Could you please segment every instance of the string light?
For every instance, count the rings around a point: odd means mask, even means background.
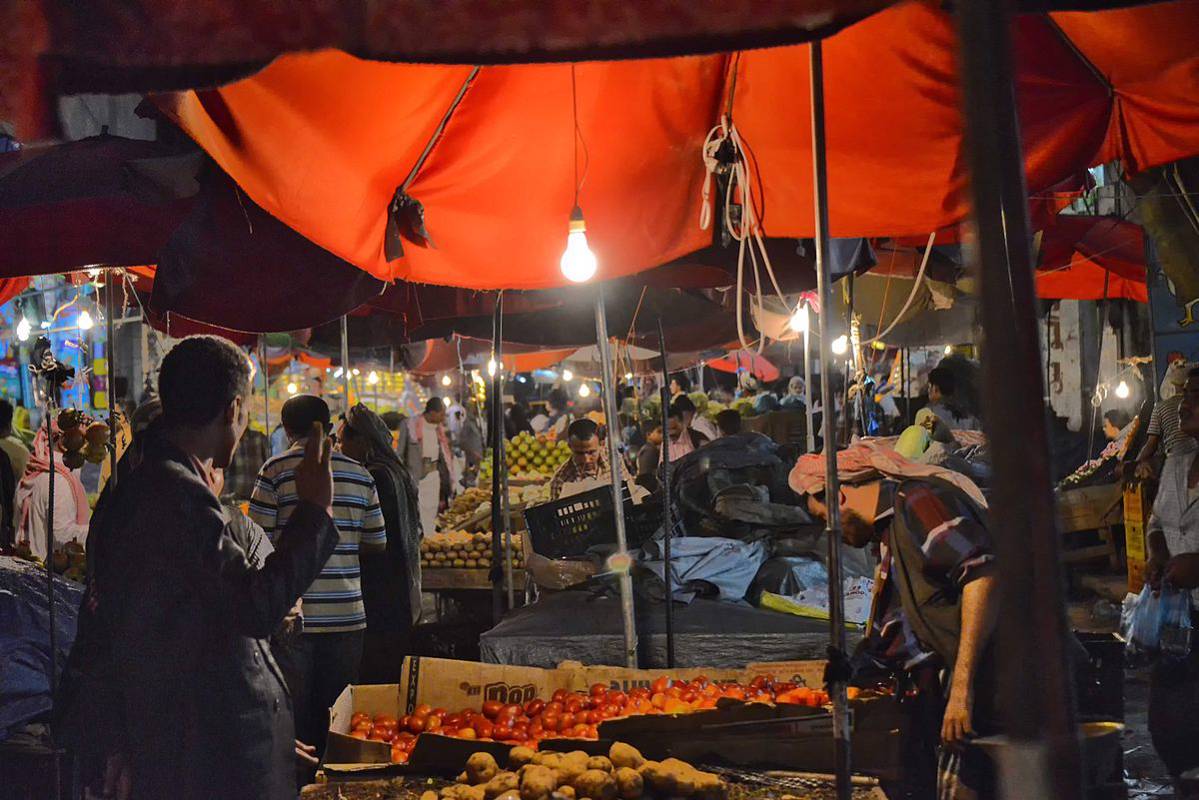
[[[800,304],[796,309],[790,318],[788,324],[791,331],[797,333],[802,333],[808,330],[809,324],[809,314],[807,304]]]
[[[370,385],[375,385],[379,383],[379,375],[375,370],[371,370],[367,377],[367,383]]]
[[[23,342],[28,340],[30,336],[32,327],[31,324],[23,313],[21,318],[17,324],[16,329],[16,333],[18,340]]]
[[[1125,380],[1121,380],[1115,388],[1114,393],[1117,398],[1126,399],[1130,396],[1131,392],[1129,385]]]
[[[289,382],[286,387],[286,390],[289,395],[293,395],[297,394],[298,390],[298,385],[294,382]]]
[[[359,376],[360,374],[360,369],[358,368],[353,368],[351,372],[352,376]]]
[[[447,387],[451,385],[452,381],[451,377],[447,374],[442,377],[441,381],[442,385]]]
[[[586,383],[582,383],[579,388],[578,393],[579,397],[586,398],[590,396],[591,392],[590,386]]]
[[[574,377],[573,372],[569,369],[564,369],[562,373],[562,379],[566,382],[572,381]]]
[[[830,348],[833,354],[840,355],[844,355],[848,350],[848,337],[844,334],[833,340]]]
[[[94,326],[94,322],[89,312],[84,308],[79,315],[77,321],[77,325],[79,329],[85,331],[89,330]]]
[[[334,371],[334,378],[341,378],[343,374],[343,368],[339,367]]]

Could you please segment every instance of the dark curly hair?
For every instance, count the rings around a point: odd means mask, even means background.
[[[159,371],[158,388],[164,420],[170,426],[199,427],[213,422],[237,396],[245,397],[248,393],[252,366],[245,353],[230,341],[216,336],[197,335],[188,337],[178,342],[164,358]]]

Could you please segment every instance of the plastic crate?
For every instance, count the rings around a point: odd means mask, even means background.
[[[531,546],[535,553],[553,559],[580,557],[593,547],[617,544],[612,505],[612,490],[608,487],[600,487],[555,501],[526,508],[524,514]],[[662,510],[660,503],[633,504],[626,485],[623,498],[626,540],[629,550],[636,549],[655,534],[661,524]]]

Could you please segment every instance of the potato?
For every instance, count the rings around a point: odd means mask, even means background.
[[[559,785],[574,784],[575,780],[588,769],[589,756],[584,751],[574,751],[561,757],[557,764],[553,768],[557,775]]]
[[[562,798],[565,800],[576,800],[576,794],[575,789],[571,786],[559,786],[554,793],[554,798]]]
[[[579,796],[585,796],[597,800],[615,800],[617,793],[617,785],[615,779],[607,772],[596,769],[583,772],[573,783],[574,788]]]
[[[465,770],[469,783],[473,785],[485,784],[497,775],[499,771],[498,766],[494,758],[490,753],[482,752],[476,752],[467,759]]]
[[[673,771],[666,767],[662,763],[654,761],[647,761],[640,767],[638,771],[642,778],[645,786],[660,794],[669,795],[674,795],[677,782]]]
[[[519,791],[515,790],[511,790],[504,793],[495,799],[497,800],[522,800]]]
[[[636,800],[644,794],[644,782],[642,776],[635,769],[628,767],[621,767],[616,769],[614,776],[617,784],[618,793],[622,800]]]
[[[518,746],[512,749],[509,754],[509,763],[511,767],[518,768],[532,762],[536,752],[527,747]]]
[[[636,748],[624,743],[616,742],[610,747],[609,758],[615,768],[625,767],[637,769],[647,762],[642,755]]]
[[[519,777],[513,772],[503,771],[498,773],[484,785],[484,793],[487,800],[497,797],[505,792],[519,789]]]
[[[587,770],[601,770],[609,773],[613,771],[614,767],[613,763],[607,757],[601,756],[594,756],[588,759],[587,766]]]
[[[438,800],[439,795],[436,791],[428,790],[421,794],[420,800]]]
[[[531,760],[531,765],[543,766],[555,768],[559,765],[563,757],[561,753],[553,752],[537,752]]]
[[[724,800],[726,793],[724,784],[716,774],[696,771],[695,795],[702,800]]]
[[[522,800],[546,800],[557,787],[557,781],[553,770],[548,767],[539,765],[528,765],[521,770],[520,783],[520,793]]]
[[[440,795],[441,800],[485,800],[483,790],[483,786],[470,786],[463,784],[456,784],[442,789]]]

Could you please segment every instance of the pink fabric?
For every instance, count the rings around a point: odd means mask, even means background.
[[[690,435],[688,430],[684,430],[682,435],[677,439],[671,439],[669,443],[669,457],[672,462],[691,452],[695,449]]]
[[[965,492],[983,507],[988,506],[980,488],[964,475],[942,467],[915,463],[905,458],[895,451],[888,440],[866,438],[858,441],[837,453],[838,480],[848,483],[857,483],[882,477],[899,478],[937,478],[948,482]],[[818,494],[824,490],[826,477],[825,456],[821,452],[801,456],[789,476],[789,483],[792,489],[801,494]]]
[[[33,445],[32,452],[24,475],[19,486],[27,490],[24,494],[25,499],[19,511],[19,520],[18,527],[24,528],[30,512],[30,490],[38,475],[49,471],[49,449],[44,426],[39,426]],[[55,471],[65,477],[71,489],[75,503],[76,513],[76,522],[81,525],[87,525],[89,518],[90,510],[86,492],[77,476],[62,463],[61,452],[54,462]],[[59,433],[57,425],[54,425],[55,434]]]

